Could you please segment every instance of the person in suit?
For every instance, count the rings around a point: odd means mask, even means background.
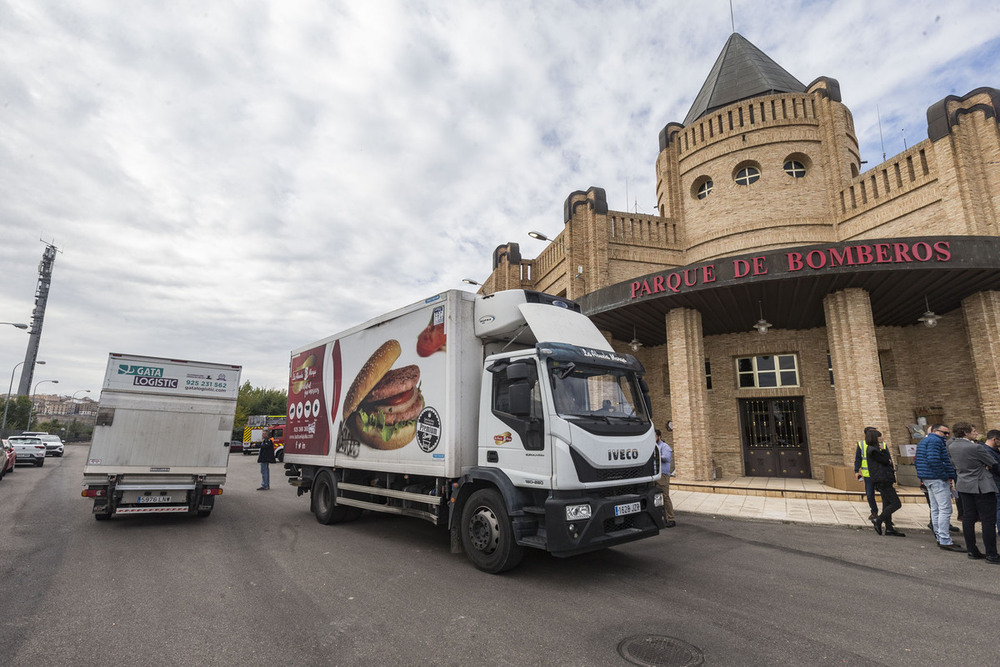
[[[976,521],[981,522],[986,563],[1000,564],[1000,556],[997,551],[997,486],[991,473],[1000,473],[1000,468],[990,452],[976,441],[979,433],[971,423],[960,422],[952,425],[951,432],[953,438],[948,445],[948,452],[953,463],[957,474],[956,488],[962,500],[963,510],[962,524],[969,559],[984,559],[984,555],[977,547],[975,529]]]

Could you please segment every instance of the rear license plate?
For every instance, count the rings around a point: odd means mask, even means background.
[[[172,498],[169,496],[141,496],[136,500],[140,504],[147,504],[170,503]]]
[[[641,512],[641,507],[639,502],[635,502],[615,506],[614,510],[615,516],[623,516]]]

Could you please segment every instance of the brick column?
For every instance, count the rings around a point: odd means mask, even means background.
[[[828,295],[824,300],[827,333],[833,367],[839,429],[845,465],[853,466],[857,442],[863,438],[865,426],[874,426],[888,436],[889,423],[882,384],[877,344],[869,295],[864,289],[850,288]]]
[[[696,310],[683,308],[669,310],[665,317],[671,411],[673,426],[673,445],[678,476],[691,480],[709,480],[711,475],[711,453],[708,436],[707,395],[704,365],[705,359],[701,313]]]
[[[978,392],[984,422],[981,426],[983,434],[989,429],[1000,428],[1000,292],[994,291],[975,293],[962,301],[962,306]]]

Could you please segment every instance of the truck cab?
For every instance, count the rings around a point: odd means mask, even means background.
[[[557,556],[569,556],[655,535],[665,524],[662,495],[654,483],[660,473],[647,385],[642,377],[643,367],[633,356],[617,353],[579,311],[577,304],[542,294],[534,304],[524,291],[500,294],[503,303],[477,302],[477,308],[490,311],[476,316],[480,338],[496,338],[505,348],[520,348],[492,354],[485,359],[481,383],[478,464],[469,476],[500,487],[513,528],[513,541],[519,546],[541,547]],[[495,509],[484,505],[472,513],[471,525],[480,529],[479,543],[490,545],[504,543]],[[498,549],[470,549],[466,543],[466,551],[481,569],[507,568],[503,558],[519,558],[516,548],[506,556]],[[558,343],[538,336],[557,336]],[[506,323],[497,315],[506,312]]]

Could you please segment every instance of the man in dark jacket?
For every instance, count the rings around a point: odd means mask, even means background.
[[[933,424],[929,434],[918,443],[914,462],[917,475],[927,490],[931,511],[931,523],[940,548],[951,551],[964,551],[963,546],[954,544],[950,534],[950,520],[952,512],[951,488],[956,478],[956,472],[947,451],[946,440],[950,432],[947,426],[940,424]]]
[[[970,423],[959,422],[952,426],[951,431],[954,438],[948,445],[948,452],[955,466],[957,477],[956,487],[962,499],[963,509],[963,530],[969,558],[981,560],[984,556],[976,547],[975,522],[981,521],[986,563],[1000,564],[997,548],[996,524],[997,494],[998,489],[991,473],[1000,471],[992,455],[982,446],[974,441],[979,434]]]
[[[863,440],[858,442],[858,446],[855,451],[854,471],[858,480],[864,482],[867,499],[871,512],[868,520],[873,521],[878,517],[879,511],[875,498],[875,487],[870,475],[867,459],[867,443]],[[871,430],[877,430],[872,427],[865,427],[864,431],[865,435]]]
[[[261,486],[256,490],[269,490],[269,464],[276,462],[274,451],[274,444],[273,439],[270,435],[262,442],[257,460],[260,464],[262,480]]]
[[[985,445],[988,449],[988,451],[997,463],[1000,466],[1000,430],[988,430]],[[995,483],[998,487],[998,500],[997,521],[998,529],[1000,529],[1000,467],[991,469]]]

